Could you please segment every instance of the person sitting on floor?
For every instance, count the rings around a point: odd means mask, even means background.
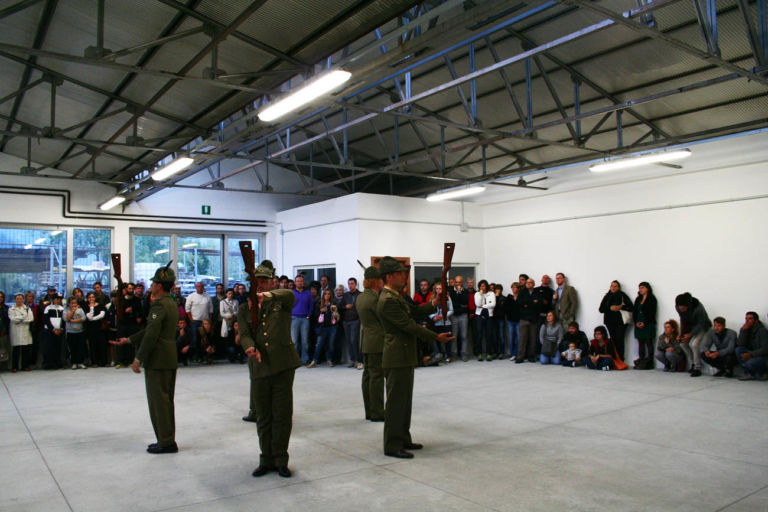
[[[706,349],[702,356],[703,361],[719,370],[713,375],[716,377],[733,377],[733,368],[736,362],[735,353],[735,348],[737,336],[734,330],[725,328],[726,322],[723,317],[717,317],[713,319],[713,328],[709,330],[705,337],[702,347]]]
[[[658,337],[655,354],[655,358],[663,364],[665,372],[676,372],[683,357],[683,352],[678,338],[679,332],[678,324],[675,320],[671,319],[664,323],[664,332]]]
[[[563,366],[576,367],[582,364],[582,350],[578,348],[577,343],[572,341],[568,345],[568,349],[561,353]]]
[[[613,369],[622,370],[626,368],[626,364],[619,358],[612,340],[608,338],[607,329],[603,326],[599,326],[595,328],[594,334],[595,338],[590,343],[590,349],[587,357],[585,361],[586,365],[589,369],[608,371]]]

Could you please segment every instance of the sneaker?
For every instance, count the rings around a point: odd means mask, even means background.
[[[446,364],[447,363],[451,363],[452,362],[452,358],[449,357],[445,359]]]
[[[478,355],[477,358],[478,361],[482,362],[484,360],[482,355]]]
[[[700,369],[694,369],[690,372],[690,376],[693,377],[698,377],[702,375],[702,373]]]
[[[610,371],[610,367],[606,366],[601,369],[604,371]]]
[[[87,368],[84,364],[80,364],[79,363],[78,368],[82,369],[86,369]]]
[[[326,362],[327,366],[332,367],[334,367],[334,363],[330,360],[329,360]]]
[[[721,377],[725,376],[726,372],[725,370],[719,370],[712,376],[717,377]]]
[[[113,366],[117,369],[118,369],[122,368],[122,364],[118,363]]]
[[[354,368],[356,366],[355,362],[351,362],[347,364],[347,367],[350,368]]]
[[[116,365],[114,361],[111,361],[108,366],[111,367],[115,367],[115,365]]]
[[[317,363],[315,361],[311,361],[310,363],[305,366],[308,368],[313,368],[317,367]]]
[[[363,370],[364,368],[363,364],[361,363],[357,363],[356,369],[357,368],[359,370]]]
[[[74,364],[73,364],[71,368],[72,370],[76,370],[78,367],[78,365]]]
[[[491,361],[496,358],[495,357],[489,354],[487,355],[486,356],[486,361]]]
[[[467,362],[468,361],[468,357],[466,356],[462,356],[461,359],[463,362]]]
[[[757,379],[753,376],[749,374],[745,374],[740,377],[739,378],[740,381],[750,381],[755,380]]]

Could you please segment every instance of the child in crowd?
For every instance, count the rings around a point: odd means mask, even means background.
[[[582,350],[578,348],[577,343],[575,342],[570,342],[568,345],[568,349],[562,352],[561,354],[563,358],[562,363],[563,366],[576,367],[582,364],[581,358]]]
[[[52,303],[47,306],[44,311],[44,322],[45,327],[44,336],[44,346],[43,369],[56,369],[61,368],[62,364],[61,352],[64,335],[64,309],[61,303],[61,296],[56,294],[51,298]]]
[[[69,350],[71,367],[73,370],[78,368],[85,369],[86,367],[84,363],[87,351],[84,333],[86,314],[80,306],[78,297],[74,296],[69,298],[68,303],[68,307],[64,310],[64,314],[66,321],[66,337]]]

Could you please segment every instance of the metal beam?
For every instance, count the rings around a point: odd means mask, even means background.
[[[0,20],[15,13],[25,9],[37,3],[42,0],[22,0],[8,7],[4,8],[0,10]]]
[[[206,28],[202,26],[183,31],[167,36],[163,37],[144,43],[120,50],[105,54],[102,58],[106,60],[111,60],[117,58],[150,48],[158,46],[203,32]]]

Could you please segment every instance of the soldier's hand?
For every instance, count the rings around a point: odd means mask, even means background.
[[[246,348],[245,353],[249,358],[255,358],[260,364],[262,361],[260,351],[254,348],[255,347],[251,347],[247,349]]]
[[[128,343],[131,341],[127,338],[118,338],[114,340],[110,340],[109,343],[113,345],[123,345]]]
[[[134,360],[131,364],[131,368],[134,373],[141,373],[140,364],[140,363],[138,360],[134,359]]]
[[[452,333],[446,332],[437,335],[437,341],[443,343],[447,343],[455,339],[456,338],[450,334]]]

